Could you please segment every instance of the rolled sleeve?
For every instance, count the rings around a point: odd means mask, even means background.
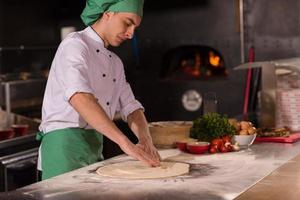
[[[93,94],[94,92],[89,82],[88,73],[87,75],[88,67],[86,61],[87,47],[83,44],[75,40],[73,40],[66,44],[64,48],[64,52],[68,52],[64,55],[66,56],[61,56],[60,63],[60,67],[58,71],[60,75],[63,84],[64,90],[64,98],[67,102],[76,92],[82,92],[89,93]]]
[[[64,98],[67,102],[75,93],[80,92],[93,94],[94,93],[93,90],[88,87],[86,87],[82,85],[77,85],[79,86],[73,86],[69,88],[66,89],[64,97]]]
[[[136,100],[134,96],[131,88],[130,85],[126,82],[123,88],[123,90],[120,97],[120,109],[121,107],[120,113],[124,121],[128,121],[127,120],[128,115],[135,111],[135,110],[142,109],[144,112],[144,108],[140,102]]]
[[[121,110],[121,115],[123,120],[126,121],[127,121],[128,115],[129,115],[136,110],[141,109],[144,111],[144,108],[141,103],[136,100],[132,101],[134,102],[131,102],[125,107]]]

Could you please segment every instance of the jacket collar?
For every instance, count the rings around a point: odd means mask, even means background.
[[[101,38],[91,26],[88,26],[86,29],[87,35],[97,42],[101,44],[99,45],[104,48],[105,48],[103,39]]]
[[[88,36],[94,40],[99,46],[99,50],[107,56],[111,57],[111,52],[104,46],[104,42],[102,38],[101,38],[91,26],[88,26],[85,30]]]

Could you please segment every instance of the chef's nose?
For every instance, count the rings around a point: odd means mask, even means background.
[[[131,39],[133,38],[134,30],[135,30],[134,27],[133,28],[129,28],[126,33],[126,38]]]

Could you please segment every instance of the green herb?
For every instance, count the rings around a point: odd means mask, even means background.
[[[210,142],[214,139],[217,138],[221,138],[222,136],[229,135],[234,135],[236,131],[234,127],[228,121],[228,119],[226,115],[221,115],[217,113],[207,113],[201,118],[197,118],[197,119],[193,121],[193,126],[191,129],[190,133],[190,137],[195,138],[201,141],[205,141]]]

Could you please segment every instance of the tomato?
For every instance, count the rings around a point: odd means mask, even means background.
[[[216,145],[218,150],[219,148],[220,150],[220,148],[223,144],[223,140],[218,138],[215,138],[217,139],[213,139],[211,142],[212,147],[213,146]]]
[[[231,142],[231,137],[228,135],[226,135],[222,137],[223,143],[230,142]]]
[[[223,153],[227,152],[228,151],[226,147],[223,145],[220,147],[220,151]]]
[[[216,146],[212,146],[211,148],[210,146],[209,152],[212,153],[212,154],[217,152],[217,147]]]
[[[233,151],[233,148],[231,144],[229,145],[227,145],[226,148],[227,152],[229,152]]]

